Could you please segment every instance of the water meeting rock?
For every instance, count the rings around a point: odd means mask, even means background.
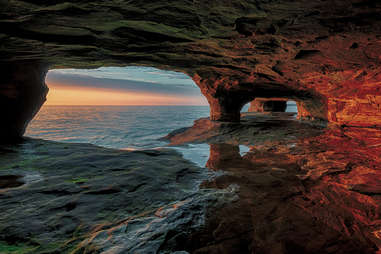
[[[39,78],[43,78],[47,68],[93,68],[103,66],[143,65],[184,72],[194,79],[211,106],[211,120],[226,121],[240,121],[239,112],[243,105],[257,98],[285,98],[298,102],[299,118],[327,121],[338,125],[367,127],[380,125],[381,100],[379,86],[381,78],[381,46],[379,42],[381,37],[381,4],[377,1],[354,0],[346,1],[311,1],[307,0],[289,1],[157,1],[153,2],[139,1],[21,1],[16,0],[1,2],[0,16],[1,66],[23,65],[26,70],[36,69],[36,62],[43,64],[46,68],[37,68]],[[17,93],[17,105],[25,110],[13,112],[13,117],[19,121],[17,131],[11,132],[14,122],[5,120],[3,133],[22,135],[24,126],[39,107],[44,93],[40,85],[34,85],[34,74],[27,72],[22,75],[28,76],[29,83],[23,82],[22,86],[35,87],[30,96],[35,101],[31,107],[21,107],[26,99]],[[8,85],[2,75],[1,90]],[[2,116],[10,108],[1,107]]]

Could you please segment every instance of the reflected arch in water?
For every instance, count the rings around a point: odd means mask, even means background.
[[[250,151],[242,156],[238,145],[226,144],[210,144],[210,156],[206,166],[215,171],[221,170],[225,172],[214,179],[202,183],[202,188],[230,189],[238,195],[237,201],[218,207],[209,207],[209,215],[206,219],[206,226],[192,235],[184,244],[191,253],[201,250],[205,253],[242,253],[374,253],[381,247],[380,239],[374,234],[376,228],[380,227],[379,218],[381,214],[376,200],[369,196],[347,188],[342,182],[346,173],[341,178],[328,174],[323,178],[313,176],[318,167],[313,168],[310,172],[306,171],[305,162],[312,163],[322,156],[333,155],[328,158],[332,166],[344,161],[333,154],[340,154],[343,150],[334,145],[327,147],[328,151],[322,151],[317,140],[334,140],[340,137],[327,132],[319,136],[311,138],[311,142],[301,142],[291,149],[286,143],[275,150],[259,146],[251,146]],[[354,149],[363,149],[353,145],[349,139],[342,139],[343,146],[350,146]],[[302,151],[314,151],[314,154],[306,154]],[[351,156],[345,160],[351,161],[355,156]],[[351,153],[352,149],[345,152]]]

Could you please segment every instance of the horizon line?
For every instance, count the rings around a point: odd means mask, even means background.
[[[98,104],[94,105],[95,104],[83,105],[78,105],[72,104],[74,105],[58,104],[46,104],[41,107],[48,106],[208,106],[210,105],[198,104],[170,104],[166,105],[162,104],[158,105],[147,105],[143,104],[139,105],[133,104],[123,104],[117,105],[101,104],[103,105]]]

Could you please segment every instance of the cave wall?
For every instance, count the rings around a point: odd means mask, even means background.
[[[285,112],[287,107],[287,99],[263,99],[257,98],[251,102],[249,107],[248,112]]]
[[[48,88],[45,83],[45,77],[47,70],[47,66],[38,62],[17,62],[15,63],[1,64],[0,67],[2,74],[0,80],[0,110],[1,114],[0,135],[0,142],[6,141],[5,142],[17,139],[23,135],[28,124],[37,113],[45,101],[48,92]]]
[[[381,5],[379,1],[360,0],[312,1],[308,0],[282,1],[265,0],[253,1],[192,1],[188,0],[144,1],[65,1],[61,0],[49,1],[14,0],[0,2],[0,65],[5,66],[23,62],[25,69],[33,69],[36,61],[50,68],[94,68],[102,66],[125,66],[129,65],[148,66],[183,72],[191,76],[211,104],[211,119],[225,121],[239,121],[241,107],[256,98],[289,98],[298,101],[299,115],[305,119],[318,119],[339,125],[358,126],[381,126],[380,98],[381,66]],[[38,76],[42,77],[47,69],[40,67]],[[36,81],[31,71],[30,76],[30,84]],[[42,92],[36,92],[36,102]],[[35,114],[31,109],[28,119]],[[3,78],[2,84],[9,82]]]

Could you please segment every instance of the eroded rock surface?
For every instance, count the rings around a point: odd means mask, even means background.
[[[39,62],[29,61],[30,62],[6,63],[0,63],[0,68],[2,72],[0,79],[0,123],[0,142],[5,142],[12,141],[21,137],[24,133],[28,124],[37,113],[45,101],[48,89],[45,83],[45,77],[47,70],[47,66]]]
[[[201,119],[191,128],[175,132],[169,136],[172,144],[181,145],[208,143],[210,147],[209,158],[204,168],[200,168],[184,159],[175,150],[167,149],[129,152],[109,149],[83,144],[65,144],[36,140],[29,140],[18,146],[2,146],[0,150],[0,250],[16,249],[25,253],[177,253],[284,253],[377,253],[381,248],[381,209],[381,186],[379,182],[381,169],[381,130],[373,128],[324,128],[298,121],[287,113],[261,115],[248,113],[241,123],[225,123]]]
[[[219,209],[209,209],[209,214],[206,218],[206,226],[192,234],[184,244],[190,253],[379,253],[381,246],[380,224],[381,212],[380,206],[381,196],[381,187],[379,183],[381,168],[381,130],[369,128],[343,128],[323,129],[317,132],[316,127],[301,124],[296,128],[287,120],[278,119],[279,129],[273,127],[274,116],[267,116],[267,121],[262,120],[255,125],[256,120],[252,119],[251,126],[244,122],[241,126],[226,125],[214,126],[212,132],[218,132],[222,135],[201,135],[198,140],[193,137],[185,139],[185,133],[191,134],[190,130],[171,138],[172,142],[203,142],[202,139],[210,143],[210,156],[206,166],[211,169],[224,174],[202,184],[203,188],[225,188],[229,185],[234,186],[238,193],[239,198],[236,202],[227,204]],[[240,144],[247,144],[249,151],[242,153]],[[250,129],[257,133],[249,139]],[[266,130],[272,130],[273,135]]]
[[[253,145],[259,142],[285,140],[290,140],[317,135],[323,132],[325,127],[324,125],[314,124],[312,125],[308,122],[296,121],[295,113],[273,113],[265,114],[248,112],[250,113],[244,113],[240,123],[222,122],[211,121],[209,118],[202,118],[195,121],[193,126],[172,132],[162,139],[170,141],[170,145],[179,145],[189,143],[224,143],[238,145]]]
[[[33,61],[44,62],[52,68],[87,68],[103,66],[145,65],[184,72],[191,76],[211,104],[211,120],[238,121],[240,117],[239,112],[243,105],[257,98],[287,98],[298,102],[299,114],[306,119],[320,119],[340,125],[355,126],[379,126],[381,115],[380,105],[381,57],[381,3],[377,1],[362,0],[314,1],[307,0],[287,1],[202,1],[177,0],[148,2],[144,1],[23,1],[2,1],[0,12],[1,63]]]
[[[199,190],[199,184],[212,176],[207,170],[199,168],[181,157],[176,151],[167,149],[129,152],[103,148],[85,144],[67,144],[38,140],[28,140],[19,145],[1,146],[0,154],[0,253],[8,253],[159,253],[169,253],[183,237],[204,224],[207,204],[222,205],[235,199],[235,193],[223,190]]]
[[[287,99],[260,99],[258,98],[251,102],[248,111],[251,112],[285,112],[287,107]]]

